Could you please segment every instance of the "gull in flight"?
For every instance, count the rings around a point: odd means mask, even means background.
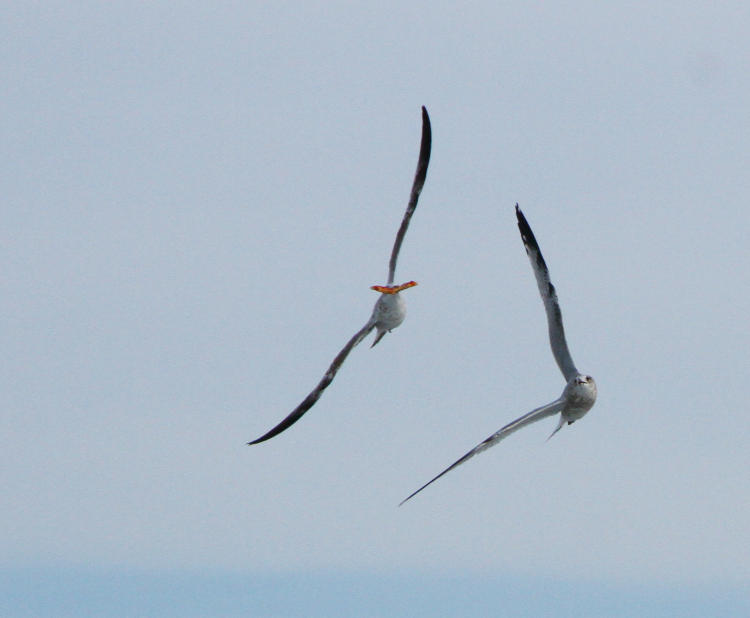
[[[555,288],[551,282],[548,269],[534,235],[520,208],[516,204],[516,214],[521,237],[532,266],[546,311],[551,349],[557,363],[566,381],[566,385],[560,397],[552,402],[535,409],[506,425],[486,439],[446,469],[406,498],[400,504],[404,503],[438,479],[474,456],[493,446],[512,433],[519,429],[544,418],[560,413],[559,423],[548,439],[560,430],[564,424],[571,424],[585,415],[595,403],[597,392],[595,381],[591,376],[581,374],[577,369],[569,352],[565,337],[561,313]]]
[[[427,110],[422,106],[422,131],[420,152],[416,171],[407,208],[396,236],[390,259],[387,286],[374,285],[370,288],[380,293],[369,320],[346,344],[334,359],[323,377],[313,390],[292,412],[277,425],[260,437],[247,444],[253,445],[267,440],[279,434],[295,423],[314,405],[331,382],[349,354],[371,331],[376,330],[376,335],[371,347],[376,345],[384,335],[400,325],[406,317],[406,305],[399,292],[417,285],[414,280],[400,285],[393,285],[398,255],[411,218],[415,210],[421,192],[425,182],[431,150],[431,126]]]

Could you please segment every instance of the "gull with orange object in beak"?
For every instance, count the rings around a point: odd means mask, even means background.
[[[422,106],[422,131],[420,153],[409,202],[395,240],[390,259],[388,281],[386,286],[375,285],[370,287],[381,294],[374,307],[372,314],[367,322],[347,343],[334,359],[322,379],[309,395],[281,422],[262,436],[248,444],[256,444],[267,440],[281,433],[300,419],[317,401],[333,379],[352,349],[356,346],[373,330],[377,331],[371,348],[378,343],[384,335],[400,325],[406,316],[406,307],[400,292],[418,284],[413,280],[400,285],[393,285],[397,258],[408,226],[415,209],[425,181],[431,150],[431,127],[427,110]]]

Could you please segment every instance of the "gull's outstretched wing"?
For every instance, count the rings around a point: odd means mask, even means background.
[[[567,382],[579,373],[571,357],[566,341],[561,312],[555,288],[551,282],[548,269],[534,235],[526,219],[516,203],[516,212],[518,225],[525,248],[533,268],[539,289],[546,311],[551,349],[558,365]]]
[[[564,406],[564,400],[560,398],[544,406],[538,408],[526,414],[506,425],[486,439],[447,468],[402,501],[399,505],[400,506],[441,477],[458,466],[464,463],[472,457],[493,446],[512,433],[523,427],[542,419],[560,412]]]
[[[399,252],[407,229],[411,218],[415,210],[421,192],[424,185],[431,152],[431,126],[429,117],[426,108],[422,105],[422,131],[421,144],[419,158],[408,205],[396,237],[392,251],[389,264],[389,272],[387,285],[392,285],[394,280],[396,264]]]
[[[375,323],[372,319],[352,337],[334,359],[323,377],[315,388],[287,417],[261,437],[246,444],[253,445],[265,441],[284,431],[296,422],[314,405],[333,380],[336,374],[353,348],[361,342],[375,327]]]

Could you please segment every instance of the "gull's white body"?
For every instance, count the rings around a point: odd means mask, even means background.
[[[597,394],[597,388],[594,379],[590,376],[577,375],[566,384],[560,399],[563,403],[561,414],[560,422],[555,432],[565,424],[571,424],[585,415],[593,406],[596,400]]]
[[[594,405],[597,395],[596,383],[591,376],[581,374],[576,368],[569,351],[565,337],[560,309],[556,291],[550,280],[548,269],[532,231],[520,209],[516,206],[519,230],[528,256],[531,262],[537,283],[545,308],[548,324],[550,344],[555,359],[566,381],[566,385],[560,397],[553,402],[537,408],[506,425],[486,439],[434,478],[407,497],[401,505],[445,474],[474,456],[491,447],[512,433],[528,425],[547,417],[560,413],[560,421],[550,438],[566,424],[571,424],[585,415]]]
[[[373,346],[380,340],[385,333],[389,332],[399,326],[404,320],[406,316],[406,304],[400,293],[393,294],[381,294],[375,303],[372,314],[371,319],[377,331]]]
[[[583,417],[593,406],[596,400],[597,392],[595,381],[589,376],[575,376],[566,386],[561,397],[565,402],[565,406],[562,411],[562,415],[569,424]]]

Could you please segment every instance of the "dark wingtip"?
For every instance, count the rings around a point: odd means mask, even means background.
[[[398,505],[399,508],[412,498],[423,489],[425,488],[423,487],[409,495],[408,497],[401,501]]]
[[[529,224],[526,219],[518,204],[516,204],[515,208],[519,230],[521,234],[524,244],[532,246],[535,250],[539,251],[537,242]]]
[[[290,414],[278,424],[270,430],[258,438],[252,441],[247,443],[247,445],[254,445],[268,440],[283,432],[297,422],[314,403],[317,398],[310,403],[310,396]]]
[[[431,151],[431,122],[425,106],[422,106],[422,120],[423,124],[422,131],[422,137],[420,151],[420,163],[423,163],[423,170],[421,174],[422,178],[421,182],[424,183],[424,177],[426,177],[426,173]]]
[[[260,437],[252,441],[245,443],[249,446],[258,444],[266,441],[272,438],[281,433],[286,429],[294,423],[283,423],[281,424]]]
[[[529,228],[528,223],[523,213],[520,208],[518,203],[515,204],[515,210],[519,228],[523,232],[523,228]]]
[[[255,440],[247,443],[247,445],[254,445],[268,440],[283,432],[299,420],[311,405],[308,406],[303,409],[301,404],[295,411],[273,428]],[[303,404],[307,402],[306,400]]]

